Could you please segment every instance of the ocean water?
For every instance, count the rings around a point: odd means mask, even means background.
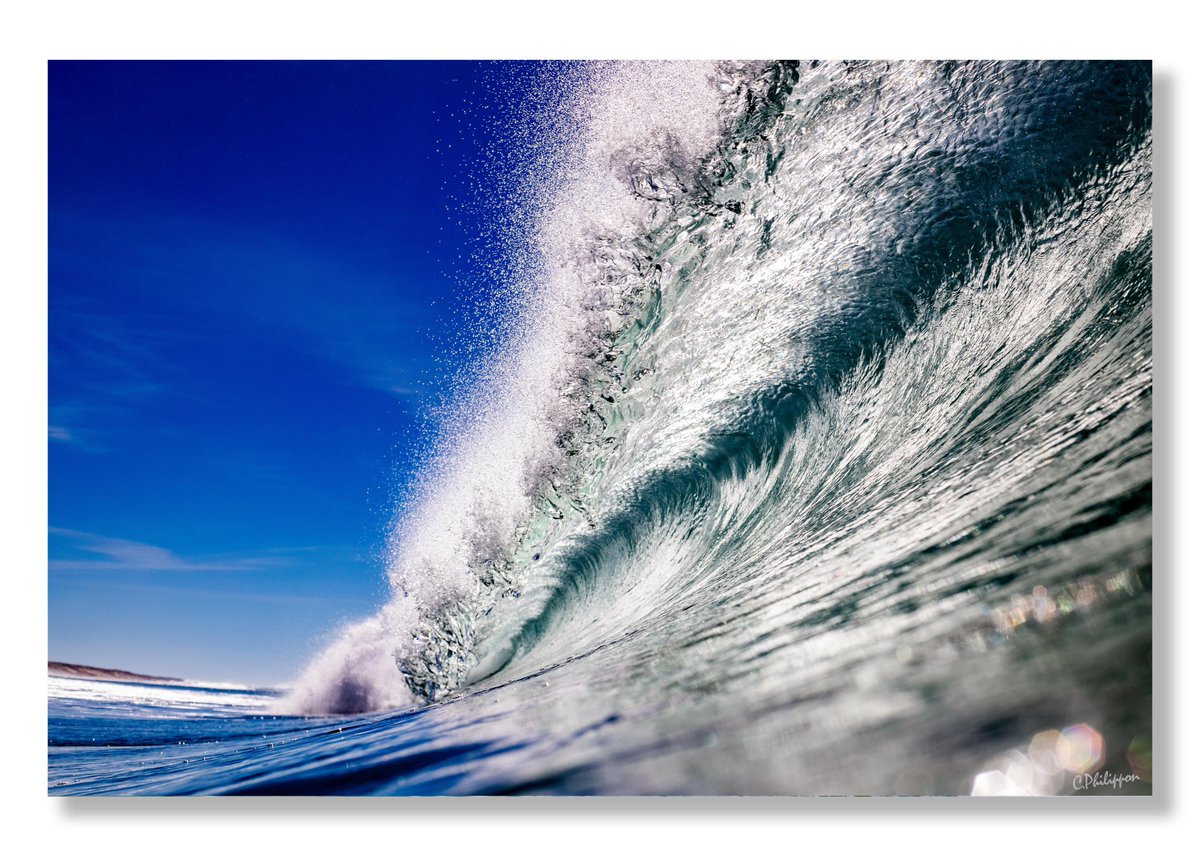
[[[728,63],[569,64],[552,76],[544,115],[533,116],[524,179],[514,185],[505,301],[485,323],[498,344],[460,391],[416,488],[397,513],[387,571],[393,595],[376,616],[347,629],[284,693],[51,679],[49,711],[49,791],[53,794],[1141,794],[1151,792],[1152,80],[1149,63]]]

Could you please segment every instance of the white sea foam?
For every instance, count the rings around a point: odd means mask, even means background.
[[[308,666],[280,706],[284,711],[311,713],[348,713],[406,706],[416,701],[402,680],[395,663],[393,637],[383,619],[386,609],[380,615],[349,626],[341,630],[336,640]]]
[[[482,368],[462,392],[390,541],[388,577],[395,596],[378,616],[349,628],[303,674],[283,707],[302,712],[342,712],[400,706],[417,701],[402,682],[396,662],[421,658],[464,671],[470,664],[452,664],[457,652],[438,653],[438,647],[470,646],[474,614],[490,610],[490,601],[511,589],[512,549],[537,500],[563,476],[569,464],[569,438],[587,404],[583,394],[605,340],[622,321],[617,313],[625,296],[613,285],[612,270],[634,264],[619,249],[654,226],[671,200],[686,191],[700,161],[713,150],[736,107],[736,76],[746,69],[726,63],[604,63],[564,73],[562,85],[571,87],[565,119],[550,123],[555,130],[540,144],[518,203],[525,211],[522,263],[515,296],[492,323],[505,328],[506,339],[491,365]]]
[[[124,712],[132,716],[145,713],[139,709],[152,709],[155,718],[226,716],[261,712],[275,703],[273,698],[241,685],[193,682],[169,685],[140,682],[127,682],[58,676],[49,676],[48,681],[48,695],[49,699],[104,703],[108,715]]]

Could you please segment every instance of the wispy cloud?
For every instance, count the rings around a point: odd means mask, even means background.
[[[74,275],[94,271],[97,258],[122,290],[169,298],[186,310],[189,321],[203,326],[214,318],[237,317],[263,335],[278,336],[282,330],[297,349],[343,369],[352,382],[400,396],[411,395],[427,360],[428,342],[416,347],[430,318],[429,302],[406,280],[410,272],[360,267],[327,251],[266,232],[208,222],[169,211],[154,217],[113,218],[112,212],[58,211],[56,215],[64,248],[56,255],[57,269]],[[187,336],[176,319],[163,318],[150,325],[113,330],[113,324],[97,325],[92,339],[105,338],[103,359],[110,364],[129,360],[125,377],[137,378],[140,370],[155,366],[157,355],[140,353],[145,337]],[[52,305],[52,317],[61,309]]]
[[[79,440],[75,437],[73,432],[67,427],[55,425],[48,425],[48,435],[49,439],[69,443],[79,443]]]
[[[286,563],[279,555],[263,555],[236,558],[218,557],[183,557],[165,547],[124,539],[50,526],[49,535],[67,541],[75,551],[91,555],[82,558],[60,559],[49,559],[49,571],[54,572],[146,572],[169,573],[214,572],[249,572],[276,569]]]
[[[175,585],[158,585],[82,580],[79,585],[117,591],[147,594],[163,594],[175,597],[201,598],[224,601],[235,601],[297,607],[318,605],[323,606],[347,605],[362,608],[362,598],[341,597],[319,594],[310,595],[289,593],[218,589],[207,587],[187,587]]]
[[[170,328],[170,321],[158,317],[122,316],[101,304],[76,298],[52,289],[49,361],[50,397],[48,419],[48,440],[85,451],[102,452],[109,450],[103,439],[109,426],[121,426],[148,403],[167,395],[195,397],[184,383],[185,371],[167,356],[170,346],[181,337]]]
[[[66,403],[62,405],[50,407],[47,435],[50,442],[70,447],[78,451],[93,452],[103,452],[106,448],[94,440],[93,433],[87,426],[88,411],[77,403]]]

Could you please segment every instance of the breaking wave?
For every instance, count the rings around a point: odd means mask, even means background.
[[[555,80],[554,114],[529,119],[539,132],[517,200],[511,298],[489,320],[501,343],[461,393],[389,542],[391,598],[377,616],[348,628],[308,669],[284,704],[290,712],[343,713],[411,707],[511,681],[581,658],[620,663],[631,688],[736,684],[737,677],[851,663],[874,645],[984,647],[1001,628],[999,607],[1036,590],[1060,612],[1093,581],[1127,573],[1111,597],[1143,591],[1150,583],[1151,291],[1151,162],[1149,65],[1138,63],[607,63],[563,66]]]

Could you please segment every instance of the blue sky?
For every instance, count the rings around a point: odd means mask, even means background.
[[[464,309],[494,298],[501,250],[477,237],[503,208],[498,171],[520,170],[516,136],[543,67],[460,63],[51,62],[49,69],[49,655],[53,659],[177,676],[264,683],[290,678],[340,622],[371,613],[386,598],[381,552],[395,504],[428,440],[428,416],[465,354]]]

